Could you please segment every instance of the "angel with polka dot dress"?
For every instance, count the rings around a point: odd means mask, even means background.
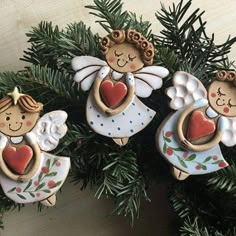
[[[185,72],[176,72],[173,79],[173,87],[167,88],[167,95],[171,98],[170,107],[176,111],[165,119],[159,128],[156,135],[156,143],[159,150],[164,157],[172,166],[172,172],[177,179],[182,180],[186,179],[190,175],[198,175],[205,174],[217,171],[228,166],[221,152],[219,144],[221,142],[228,147],[236,145],[236,73],[233,71],[219,71],[212,80],[207,90],[199,80],[192,75]]]
[[[155,115],[155,111],[144,105],[137,97],[149,97],[154,89],[159,89],[162,85],[162,79],[167,76],[169,72],[166,68],[158,66],[152,66],[154,54],[154,45],[138,32],[134,30],[115,30],[101,40],[102,53],[105,55],[106,62],[98,58],[89,56],[79,56],[72,59],[72,67],[76,72],[74,79],[81,87],[83,91],[91,90],[87,100],[86,113],[88,123],[93,130],[100,134],[111,138],[120,146],[125,145],[130,137],[145,128],[151,122]]]
[[[17,87],[12,92],[0,100],[0,183],[5,195],[17,203],[28,203],[40,201],[43,205],[52,206],[56,203],[56,193],[60,188],[64,182],[68,174],[70,166],[70,158],[66,157],[61,157],[47,153],[58,146],[59,140],[67,133],[67,127],[65,123],[67,116],[66,112],[62,111],[56,111],[50,112],[39,118],[39,114],[44,105],[35,101],[31,96],[20,93]]]

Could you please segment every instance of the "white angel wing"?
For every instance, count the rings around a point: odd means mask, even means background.
[[[186,72],[181,71],[174,73],[173,82],[174,87],[169,87],[166,91],[167,95],[171,98],[170,107],[175,110],[177,110],[198,100],[199,99],[208,97],[207,96],[207,92],[201,81],[192,75]]]
[[[96,77],[97,73],[101,68],[102,66],[106,66],[108,64],[105,62],[98,58],[90,56],[79,56],[72,59],[72,67],[76,72],[74,79],[75,82],[80,83],[82,91],[88,91],[92,85]]]
[[[149,97],[151,94],[153,89],[156,89],[161,88],[162,84],[162,78],[168,76],[169,72],[166,68],[158,66],[147,66],[138,71],[139,72],[134,73],[134,75],[136,86],[136,95],[140,97]]]
[[[236,145],[236,118],[234,118],[224,117],[224,132],[221,141],[223,144],[229,147]]]
[[[50,151],[56,148],[58,144],[60,139],[65,135],[67,131],[67,127],[65,123],[65,122],[67,118],[67,113],[63,111],[59,110],[55,111],[54,111],[47,113],[39,119],[36,125],[30,133],[33,133],[36,139],[36,141],[39,145],[42,151]]]

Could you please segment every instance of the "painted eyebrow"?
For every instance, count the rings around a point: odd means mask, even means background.
[[[11,115],[13,113],[6,113],[6,115]]]
[[[22,114],[27,112],[25,112],[25,111],[21,111]]]

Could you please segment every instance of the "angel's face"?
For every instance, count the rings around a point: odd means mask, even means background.
[[[144,64],[141,57],[140,51],[133,45],[129,43],[125,42],[121,44],[116,44],[110,48],[107,54],[106,55],[106,60],[110,67],[116,71],[122,73],[130,72],[134,72],[140,70],[144,65]]]
[[[25,134],[31,130],[35,125],[39,117],[39,113],[29,113],[22,110],[19,106],[20,105],[14,105],[5,110],[4,112],[0,113],[0,132],[11,137],[15,137],[24,135]]]
[[[211,106],[215,111],[224,116],[231,117],[235,117],[236,115],[236,87],[234,86],[233,86],[232,82],[225,82],[216,80],[214,81],[213,81],[208,89],[208,99]]]

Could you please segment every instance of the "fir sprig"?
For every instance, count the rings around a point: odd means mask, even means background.
[[[39,23],[38,27],[33,27],[31,32],[30,32],[25,35],[29,38],[28,42],[31,43],[31,47],[27,49],[29,50],[28,51],[24,51],[24,56],[20,59],[22,60],[31,63],[35,65],[47,66],[57,70],[58,66],[58,57],[57,50],[58,46],[58,41],[60,37],[60,31],[58,26],[53,27],[52,22],[43,22]]]
[[[89,12],[102,20],[95,21],[98,22],[107,32],[111,32],[113,30],[120,29],[124,28],[127,22],[128,15],[128,11],[122,11],[123,4],[120,0],[116,1],[108,0],[94,0],[94,5],[88,5],[85,7],[93,11]]]
[[[164,28],[159,35],[155,37],[156,41],[161,45],[168,48],[178,56],[179,64],[179,69],[190,73],[201,79],[203,82],[216,73],[216,72],[228,59],[227,55],[230,51],[231,47],[236,41],[236,37],[232,38],[233,39],[228,38],[225,43],[216,45],[214,34],[210,38],[205,31],[207,22],[202,20],[202,18],[204,11],[200,12],[200,9],[195,9],[186,20],[184,17],[189,11],[192,1],[188,1],[184,4],[184,0],[181,0],[177,5],[173,4],[173,6],[167,9],[163,4],[161,10],[155,14],[157,18]]]

